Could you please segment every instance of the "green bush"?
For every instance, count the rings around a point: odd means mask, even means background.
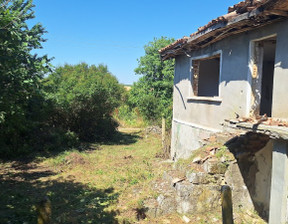
[[[159,99],[152,95],[144,95],[142,99],[138,104],[138,105],[140,112],[146,121],[147,119],[153,123],[154,123],[161,120],[161,114],[162,114],[161,110],[161,106],[159,103]]]
[[[137,112],[136,114],[134,107],[131,111],[131,109],[128,105],[124,104],[120,106],[117,110],[117,115],[116,115],[118,119],[129,121],[130,119],[131,121],[137,119]]]
[[[145,122],[143,121],[143,117],[141,116],[138,108],[136,107],[132,108],[127,105],[127,102],[123,102],[122,105],[115,110],[114,115],[115,119],[122,125],[126,127],[141,127],[145,126]]]
[[[89,66],[84,63],[76,65],[67,65],[57,68],[54,73],[49,76],[44,82],[48,99],[53,101],[55,106],[55,112],[53,116],[52,122],[54,126],[62,128],[64,130],[69,130],[76,133],[81,141],[91,141],[106,138],[110,138],[113,134],[118,124],[112,117],[112,114],[116,107],[120,105],[121,98],[125,88],[119,84],[117,80],[108,70],[107,66],[101,65],[97,66],[93,65]]]

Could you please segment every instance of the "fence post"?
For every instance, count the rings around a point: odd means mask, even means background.
[[[162,117],[162,147],[166,146],[165,145],[165,139],[166,125],[165,119],[166,118]]]
[[[224,185],[221,187],[221,191],[222,207],[222,216],[223,224],[233,224],[233,213],[232,196],[231,189],[228,185]]]
[[[37,206],[37,210],[38,214],[37,223],[40,224],[51,224],[51,212],[52,214],[51,207],[51,201],[46,197],[42,201],[41,200]]]

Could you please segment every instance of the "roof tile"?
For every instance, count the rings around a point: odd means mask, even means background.
[[[265,5],[266,5],[266,8],[271,8],[271,4],[272,6],[276,6],[279,7],[275,9],[279,9],[283,5],[285,6],[285,10],[288,11],[288,0],[244,0],[228,8],[228,14],[224,15],[212,20],[207,24],[205,26],[199,27],[197,31],[191,34],[190,33],[190,37],[185,36],[182,38],[177,40],[171,44],[159,50],[159,54],[160,53],[162,58],[166,59],[174,55],[166,56],[168,55],[163,56],[167,50],[168,51],[171,52],[170,53],[177,48],[178,50],[183,46],[188,43],[190,43],[193,37],[193,41],[202,36],[203,35],[205,35],[210,32],[209,28],[214,26],[215,25],[220,24],[224,24],[224,25],[220,27],[224,27],[231,21],[238,16],[247,12],[250,12],[256,9]],[[214,30],[220,28],[218,27],[214,27]],[[213,29],[210,30],[213,31]]]

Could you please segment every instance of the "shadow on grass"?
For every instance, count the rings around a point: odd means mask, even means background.
[[[118,194],[114,193],[114,188],[102,189],[95,189],[73,181],[74,178],[50,180],[45,181],[40,179],[42,178],[57,175],[50,170],[41,170],[25,168],[25,164],[18,164],[22,167],[5,168],[1,171],[0,182],[0,197],[1,201],[0,206],[0,223],[11,223],[15,224],[20,223],[37,223],[37,219],[36,204],[46,196],[50,199],[52,206],[52,222],[57,224],[64,223],[117,223],[115,216],[119,213],[116,211],[106,210],[107,207],[112,204],[117,202],[118,198]]]
[[[136,143],[139,139],[142,139],[141,135],[141,131],[137,131],[139,132],[128,133],[122,132],[116,132],[114,136],[111,139],[102,141],[101,143],[107,145],[127,145]]]
[[[0,158],[0,162],[11,162],[15,161],[20,164],[29,164],[30,162],[37,161],[34,159],[44,157],[46,158],[55,157],[62,152],[76,149],[80,151],[88,151],[99,150],[102,148],[98,146],[102,144],[107,145],[128,145],[136,143],[139,139],[142,139],[141,135],[141,131],[132,132],[132,133],[121,132],[117,131],[110,139],[103,139],[98,141],[92,142],[82,142],[78,147],[70,148],[64,147],[62,148],[60,147],[56,149],[50,150],[41,151],[36,151],[27,155],[19,157],[11,158]],[[45,147],[45,144],[42,146]],[[22,168],[25,169],[25,167]]]

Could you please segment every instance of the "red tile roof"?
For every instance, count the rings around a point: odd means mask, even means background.
[[[204,47],[220,40],[228,36],[247,31],[266,24],[288,17],[288,0],[246,0],[238,3],[233,6],[228,8],[228,13],[213,20],[203,27],[198,28],[197,32],[191,34],[190,37],[185,36],[182,38],[177,40],[173,43],[159,50],[162,60],[165,60],[195,49]]]

